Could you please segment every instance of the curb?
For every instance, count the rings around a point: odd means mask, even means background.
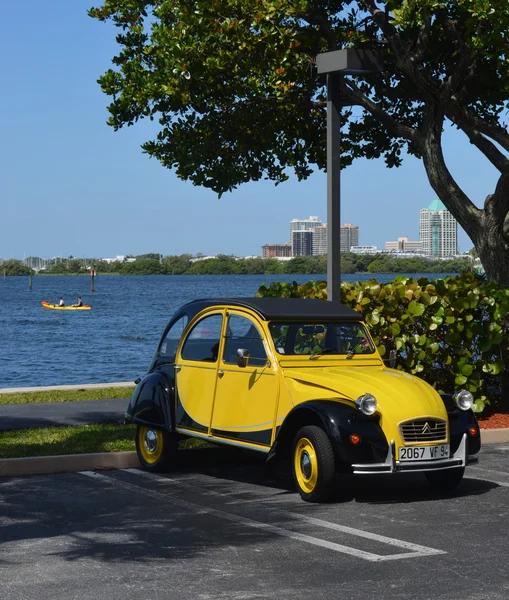
[[[124,452],[113,452],[35,457],[0,459],[0,477],[13,476],[50,474],[91,470],[137,468],[141,467],[136,451],[126,451]],[[509,442],[509,428],[501,428],[497,429],[481,429],[481,444],[491,444]]]
[[[141,466],[135,451],[127,451],[123,452],[113,452],[82,454],[4,459],[0,459],[0,477],[10,476],[50,474],[91,470],[136,468]]]
[[[484,429],[480,428],[481,440],[481,444],[502,443],[509,442],[509,428],[488,429]]]
[[[127,382],[118,382],[106,383],[84,384],[62,385],[34,387],[6,388],[0,388],[0,394],[28,393],[35,392],[39,392],[59,390],[80,390],[99,389],[121,387],[135,387],[136,384],[132,381]]]

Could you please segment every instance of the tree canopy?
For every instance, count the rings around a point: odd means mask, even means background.
[[[10,259],[5,261],[0,261],[0,269],[1,273],[7,276],[15,276],[30,275],[35,272],[28,266],[24,265],[22,261],[15,259]]]
[[[111,97],[109,124],[117,129],[143,118],[158,119],[160,127],[155,139],[143,144],[144,151],[194,184],[209,187],[220,195],[245,182],[265,178],[279,183],[287,179],[292,169],[299,179],[307,178],[314,168],[326,168],[326,92],[323,80],[315,76],[313,68],[317,53],[350,47],[369,48],[383,59],[384,70],[378,74],[342,78],[343,114],[342,160],[345,167],[358,157],[383,158],[389,167],[400,166],[405,152],[422,158],[431,186],[472,240],[490,278],[509,284],[509,137],[506,118],[509,94],[509,3],[505,0],[134,0],[105,0],[102,6],[89,10],[92,17],[112,21],[118,28],[119,53],[112,59],[114,66],[99,79],[103,91]],[[501,175],[495,190],[489,189],[482,209],[462,190],[447,167],[442,148],[443,130],[450,125],[457,127]]]

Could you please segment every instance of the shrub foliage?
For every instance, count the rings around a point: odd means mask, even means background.
[[[497,391],[506,387],[505,380],[509,372],[509,290],[471,273],[431,281],[427,278],[414,279],[397,276],[394,281],[382,285],[373,279],[365,282],[342,283],[342,303],[362,313],[380,352],[385,359],[393,348],[397,353],[396,368],[420,376],[441,392],[449,393],[461,389],[469,389],[475,397],[474,410],[480,413],[498,397]],[[327,284],[323,281],[311,281],[305,284],[276,283],[261,286],[255,296],[292,297],[327,299]]]

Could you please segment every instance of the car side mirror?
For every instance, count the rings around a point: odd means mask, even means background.
[[[396,364],[397,353],[395,349],[391,349],[389,353],[389,358],[385,360],[384,361],[385,365],[389,367],[390,368],[395,368]]]
[[[247,366],[250,355],[250,354],[249,350],[245,349],[237,349],[237,365],[240,367],[245,367]]]

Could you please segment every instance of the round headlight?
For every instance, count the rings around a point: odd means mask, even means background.
[[[461,410],[467,410],[471,409],[474,400],[472,393],[467,390],[461,390],[454,395],[454,398],[457,405]]]
[[[373,415],[377,408],[377,402],[375,397],[368,393],[359,397],[356,401],[356,405],[359,410],[364,414],[368,416]]]

